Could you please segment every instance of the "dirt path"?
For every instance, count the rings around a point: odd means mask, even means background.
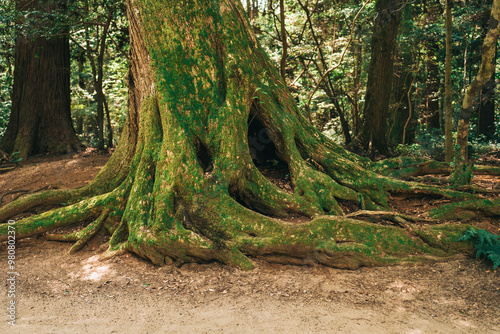
[[[107,240],[107,236],[100,234],[76,255],[67,255],[70,244],[45,241],[43,237],[18,241],[16,247],[16,270],[19,274],[16,283],[16,327],[7,325],[8,290],[7,243],[0,243],[0,257],[4,290],[0,295],[0,333],[302,333],[500,333],[500,271],[495,272],[484,262],[466,258],[430,265],[406,267],[363,268],[353,271],[332,269],[319,266],[286,266],[269,264],[257,261],[257,268],[248,273],[216,263],[202,265],[192,264],[179,267],[157,267],[131,254],[100,262],[97,257],[104,249],[101,245]],[[108,157],[92,154],[32,163],[0,176],[0,192],[29,186],[34,189],[40,185],[26,180],[26,176],[44,175],[39,179],[48,184],[59,182],[66,186],[81,186],[93,177]]]

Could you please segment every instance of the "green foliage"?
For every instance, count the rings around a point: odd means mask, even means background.
[[[422,154],[423,150],[420,144],[416,143],[412,144],[398,144],[394,151],[395,154],[399,156],[410,156],[417,157],[422,156]]]
[[[18,158],[19,152],[15,151],[17,152],[13,152],[10,157],[10,162],[18,164],[18,162],[22,161],[24,159],[19,157]]]
[[[10,98],[12,83],[12,77],[7,71],[0,74],[0,138],[2,137],[7,127],[10,115],[11,105],[11,98]]]
[[[126,82],[128,63],[127,55],[129,46],[128,35],[128,22],[126,18],[124,1],[115,1],[93,2],[89,8],[84,1],[74,1],[71,7],[74,16],[80,19],[73,23],[70,30],[71,62],[72,108],[72,115],[76,131],[85,146],[98,146],[97,102],[95,82],[99,79],[99,67],[102,66],[102,88],[110,111],[111,124],[113,129],[113,145],[117,144],[126,116],[128,88]],[[103,27],[110,16],[111,22],[106,37],[102,65],[99,62],[100,52],[102,48]]]
[[[286,74],[290,89],[303,113],[307,114],[306,104],[319,79],[326,70],[341,61],[341,56],[348,43],[354,18],[362,6],[364,2],[340,1],[342,2],[326,1],[314,2],[285,0],[285,9],[288,51]],[[325,134],[337,142],[343,142],[342,130],[339,113],[343,114],[348,123],[352,123],[349,106],[354,103],[361,109],[364,102],[364,80],[366,80],[369,57],[361,56],[368,51],[362,45],[369,45],[375,1],[366,6],[356,22],[352,40],[346,56],[339,67],[329,73],[312,97],[309,107],[314,125]],[[261,44],[276,64],[280,63],[282,52],[282,39],[280,35],[280,11],[278,2],[264,1],[259,7],[259,12],[257,16],[252,15],[252,21]],[[309,12],[311,21],[309,23],[306,12],[301,3]]]
[[[477,251],[476,258],[485,257],[492,261],[493,265],[493,269],[497,269],[500,265],[500,243],[499,236],[482,229],[477,230],[472,227],[466,231],[463,236],[458,239],[460,241],[465,241],[469,240],[474,241],[474,245]]]
[[[409,147],[400,147],[395,151],[415,155],[420,151],[426,155],[438,160],[444,160],[444,139],[426,124],[430,116],[438,112],[440,101],[444,100],[445,23],[442,16],[444,8],[442,3],[417,1],[404,4],[395,62],[395,80],[388,122],[390,130],[389,139],[396,145],[401,143],[402,129],[393,125],[402,119],[406,120],[410,102],[412,117],[406,130],[406,143],[416,143]],[[287,81],[295,98],[306,114],[305,105],[321,74],[325,71],[321,58],[325,59],[328,66],[337,63],[350,36],[351,23],[363,3],[358,1],[334,1],[328,0],[316,2],[285,0],[287,38],[288,42]],[[357,19],[352,42],[341,65],[327,77],[312,98],[310,108],[314,125],[335,141],[342,142],[342,130],[339,113],[343,113],[354,136],[360,128],[355,116],[362,120],[369,59],[375,1],[371,2]],[[452,75],[453,105],[459,106],[463,97],[463,89],[470,83],[478,69],[480,61],[482,39],[487,29],[491,0],[453,4],[453,51]],[[282,49],[279,8],[278,2],[269,0],[259,1],[257,7],[251,10],[255,2],[248,0],[242,2],[248,5],[251,19],[259,40],[276,64],[280,63]],[[475,120],[473,115],[470,134],[471,141],[476,140]],[[313,31],[309,25],[306,14],[300,3],[309,9]],[[499,142],[500,124],[496,124],[497,136],[491,139]],[[459,110],[455,110],[455,123]],[[500,70],[496,74],[500,79]]]
[[[393,152],[398,155],[418,157],[424,157],[440,161],[444,160],[444,138],[439,130],[435,130],[427,131],[424,129],[420,129],[418,132],[415,141],[417,142],[410,144],[398,144]]]
[[[428,131],[422,128],[420,128],[417,133],[415,143],[409,144],[399,144],[395,147],[394,151],[395,155],[404,156],[423,157],[439,161],[444,161],[444,137],[440,130],[434,130]],[[476,161],[479,155],[500,150],[500,144],[493,142],[469,137],[470,139],[468,149],[471,161]],[[458,168],[458,165],[463,162],[463,161],[455,148],[454,159],[451,165]],[[465,170],[469,176],[464,176],[464,180],[468,180],[472,177],[474,166],[472,165],[470,169]],[[457,133],[453,133],[454,138]]]
[[[11,107],[11,90],[13,82],[13,74],[14,52],[13,48],[15,35],[14,32],[14,18],[15,14],[14,9],[14,2],[10,1],[1,1],[0,4],[0,83],[0,139],[3,135],[8,123]]]
[[[97,145],[96,129],[97,125],[96,119],[97,115],[97,104],[95,100],[91,79],[92,71],[88,60],[85,60],[83,67],[79,67],[78,57],[74,52],[71,61],[71,72],[72,100],[71,107],[73,120],[77,133],[84,144],[93,147]],[[126,82],[128,63],[126,59],[110,45],[105,57],[104,68],[104,91],[110,108],[111,120],[114,132],[114,144],[116,145],[118,140],[126,118],[128,88]],[[84,83],[80,87],[80,82]]]

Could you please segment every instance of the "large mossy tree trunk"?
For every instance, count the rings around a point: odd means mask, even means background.
[[[296,264],[316,263],[345,268],[355,268],[359,266],[436,260],[469,248],[454,242],[465,229],[464,225],[453,225],[422,227],[413,219],[391,212],[388,202],[390,192],[423,193],[449,197],[467,197],[471,195],[398,180],[376,174],[370,161],[352,154],[335,145],[313,128],[301,114],[277,70],[257,42],[240,1],[206,1],[128,0],[131,42],[131,59],[129,75],[129,111],[126,125],[116,152],[94,181],[89,186],[71,191],[52,191],[23,198],[0,209],[0,222],[38,204],[73,204],[16,222],[16,238],[35,235],[84,220],[96,220],[80,232],[65,236],[51,234],[50,239],[78,241],[71,250],[76,250],[103,226],[112,233],[107,256],[131,251],[157,264],[195,262],[216,260],[246,269],[253,267],[249,257],[261,257],[269,261]],[[345,215],[340,203],[348,203],[361,209],[384,209],[383,217],[394,222],[394,227],[352,219]],[[253,162],[268,159],[287,173],[291,187],[279,187],[264,176]],[[8,233],[7,223],[0,226],[0,239],[5,239]],[[286,222],[290,215],[305,218],[302,223]],[[261,140],[250,149],[252,135]]]
[[[5,133],[0,143],[0,149],[11,154],[18,151],[18,157],[24,158],[39,153],[65,153],[79,149],[79,140],[72,125],[70,105],[70,55],[69,40],[67,36],[59,37],[44,37],[43,27],[30,27],[31,31],[28,35],[20,34],[16,37],[14,80],[10,120]],[[20,11],[39,11],[45,15],[65,9],[65,1],[23,1],[16,1],[16,9]],[[35,13],[31,19],[37,21]]]

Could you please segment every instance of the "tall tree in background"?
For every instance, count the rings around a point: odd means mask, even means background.
[[[279,2],[280,10],[280,34],[282,45],[282,54],[280,64],[280,73],[284,81],[286,82],[286,71],[288,47],[287,38],[286,26],[285,21],[286,16],[285,9],[284,0],[280,0]]]
[[[422,48],[422,43],[412,43],[414,36],[413,32],[414,28],[414,23],[418,18],[419,12],[419,8],[413,4],[404,6],[402,15],[397,47],[395,53],[393,80],[392,104],[390,106],[388,114],[388,122],[387,137],[389,145],[394,146],[398,144],[409,144],[414,143],[418,119],[418,114],[416,111],[416,105],[419,98],[418,85],[416,84],[419,70],[422,62],[419,56],[419,52]]]
[[[70,52],[67,31],[59,31],[57,37],[47,37],[43,31],[43,25],[47,22],[51,22],[51,15],[66,8],[66,1],[37,1],[19,0],[16,4],[16,9],[21,12],[33,12],[29,15],[29,23],[17,37],[15,48],[15,58],[14,83],[12,97],[12,111],[7,129],[0,143],[0,149],[9,153],[19,152],[18,157],[25,158],[36,153],[64,153],[79,149],[79,142],[72,124],[70,106]]]
[[[479,98],[480,102],[478,113],[478,125],[477,127],[478,135],[482,135],[487,140],[491,140],[494,136],[496,131],[495,124],[496,119],[495,114],[495,93],[497,85],[495,75],[495,68],[493,68],[493,73],[489,81],[485,85],[481,91]],[[493,60],[496,64],[496,51],[495,54],[495,59]]]
[[[55,190],[23,197],[0,208],[0,222],[39,204],[61,204],[65,206],[16,222],[16,239],[37,234],[82,221],[95,220],[81,231],[68,235],[50,235],[50,239],[77,241],[71,250],[77,250],[104,225],[113,233],[106,256],[131,251],[157,264],[214,261],[248,269],[253,266],[249,257],[258,257],[274,262],[297,264],[317,263],[346,268],[368,265],[425,261],[445,257],[469,247],[453,243],[465,229],[464,225],[427,226],[411,223],[415,218],[389,213],[389,193],[426,194],[469,199],[472,195],[394,179],[377,174],[372,163],[339,147],[315,129],[300,112],[277,69],[257,41],[239,0],[200,1],[128,0],[131,43],[129,81],[129,110],[127,122],[117,150],[93,182],[85,187],[72,190]],[[256,154],[275,161],[268,167],[279,168],[290,180],[286,186],[265,177],[266,172],[253,163],[249,147],[253,133],[262,136],[261,145],[254,147]],[[398,226],[383,226],[346,217],[342,202],[361,209],[384,210]],[[7,238],[9,224],[0,224],[0,240]],[[303,218],[301,222],[286,222],[291,216]]]
[[[452,54],[452,23],[451,4],[451,0],[446,0],[445,18],[446,34],[446,43],[445,41],[446,48],[445,71],[445,160],[448,164],[452,161],[453,155],[453,145],[452,122],[453,111],[452,106],[452,87],[451,76]]]
[[[494,0],[491,10],[489,29],[484,39],[481,52],[481,64],[478,72],[471,84],[467,87],[460,111],[457,133],[457,138],[456,142],[460,147],[460,155],[464,163],[468,160],[468,137],[470,121],[472,115],[475,110],[475,101],[483,88],[487,83],[495,72],[496,60],[497,43],[500,32],[500,27],[499,23],[500,17],[500,0]]]
[[[496,72],[496,68],[493,68],[493,73],[489,81],[483,87],[479,95],[479,101],[477,119],[477,134],[482,135],[485,140],[492,140],[496,131],[495,122],[495,100],[496,80],[495,76]],[[483,35],[487,33],[490,23],[490,7],[486,6],[481,15]],[[497,49],[494,54],[493,62],[496,64],[497,56]]]
[[[361,141],[364,147],[368,147],[369,151],[373,152],[377,151],[382,154],[388,154],[387,133],[387,117],[391,98],[393,73],[394,54],[400,22],[402,1],[398,0],[378,0],[376,6],[377,15],[375,20],[371,45],[371,58],[369,67],[368,80],[365,101],[363,129],[361,135]]]
[[[440,66],[441,64],[438,59],[438,55],[441,43],[439,36],[435,33],[430,33],[426,38],[424,43],[426,51],[426,69],[427,69],[425,110],[427,130],[442,128],[441,127],[441,119],[439,101],[441,84],[440,79]],[[429,31],[432,31],[432,29],[440,19],[444,9],[438,1],[424,1],[424,6],[423,10],[424,14],[425,25],[430,28]]]

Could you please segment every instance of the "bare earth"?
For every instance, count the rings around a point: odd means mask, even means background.
[[[70,244],[46,241],[43,237],[21,240],[16,243],[16,271],[19,275],[16,282],[16,327],[7,324],[8,290],[7,244],[0,243],[1,274],[3,291],[0,295],[0,333],[415,333],[500,333],[500,273],[493,271],[487,262],[462,257],[449,262],[418,266],[401,266],[361,269],[352,271],[333,269],[320,266],[284,266],[256,261],[256,269],[246,272],[215,263],[201,265],[191,264],[180,267],[157,267],[131,254],[104,261],[98,260],[108,236],[101,233],[76,255],[67,255]],[[108,155],[87,152],[76,156],[42,157],[29,160],[16,169],[0,175],[0,195],[17,190],[36,190],[45,186],[79,187],[89,182],[108,159]],[[9,202],[15,194],[8,194],[1,203]]]

